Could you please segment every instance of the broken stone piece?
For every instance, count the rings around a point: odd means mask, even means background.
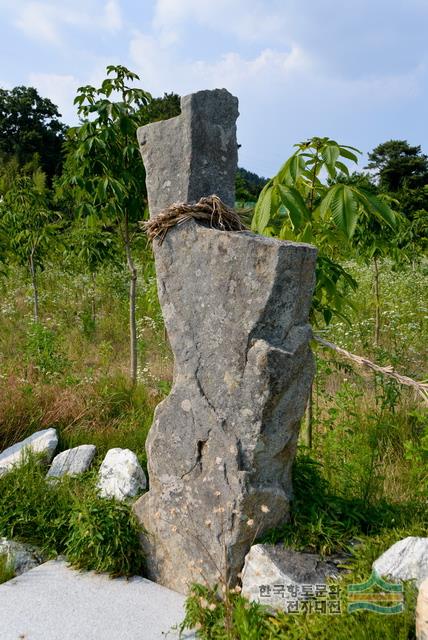
[[[2,555],[6,556],[8,565],[13,569],[15,575],[19,575],[36,567],[44,561],[41,552],[34,546],[17,542],[6,538],[0,538],[0,556]]]
[[[428,577],[428,538],[416,537],[409,536],[401,540],[394,544],[386,551],[373,563],[372,568],[382,577],[396,581],[414,580],[418,587],[424,579]]]
[[[22,462],[25,457],[25,452],[42,453],[45,460],[49,463],[52,459],[58,444],[58,438],[56,430],[53,427],[45,430],[39,431],[22,441],[17,443],[3,451],[0,455],[0,477],[12,469],[12,467]]]
[[[341,575],[338,565],[345,561],[345,557],[335,556],[324,560],[317,554],[299,552],[286,548],[282,545],[257,544],[252,546],[245,559],[245,563],[242,575],[242,595],[247,599],[287,611],[290,604],[302,596],[302,585],[305,585],[307,595],[316,595],[316,585],[326,585],[327,579],[338,580]],[[313,588],[308,591],[308,585]]]
[[[185,591],[191,582],[200,581],[205,576],[210,583],[218,582],[218,573],[225,572],[233,583],[243,566],[244,558],[256,536],[286,520],[292,493],[291,474],[300,424],[314,372],[314,363],[309,344],[311,333],[308,317],[314,283],[315,250],[311,246],[282,242],[248,233],[222,232],[190,221],[169,231],[161,247],[155,249],[159,296],[175,362],[174,383],[170,395],[157,407],[153,424],[146,443],[151,491],[134,507],[138,516],[150,535],[145,550],[152,578],[178,591]],[[224,544],[228,550],[224,561]]]
[[[235,207],[235,180],[237,161],[236,120],[238,116],[238,100],[225,89],[217,89],[212,91],[207,90],[181,97],[181,114],[176,117],[147,125],[138,129],[138,139],[146,170],[146,180],[150,215],[154,216],[173,202],[195,203],[203,196],[217,194],[226,205]]]
[[[100,468],[97,486],[101,497],[110,498],[121,500],[134,497],[145,489],[147,483],[145,474],[139,463],[136,455],[128,449],[114,448],[108,451]]]
[[[77,475],[87,471],[90,467],[96,452],[96,449],[95,445],[81,445],[62,452],[57,455],[53,460],[50,468],[47,474],[47,477],[61,477],[65,475]]]
[[[175,360],[173,385],[170,395],[157,407],[146,445],[151,490],[134,504],[135,513],[148,534],[142,537],[149,577],[177,591],[186,592],[192,582],[235,584],[255,537],[287,519],[292,492],[291,474],[300,424],[314,373],[314,362],[309,345],[311,330],[308,319],[315,279],[316,250],[313,246],[280,241],[246,232],[225,232],[191,220],[169,229],[162,244],[153,241],[160,303]],[[146,171],[149,205],[151,217],[174,202],[196,203],[202,197],[216,194],[228,205],[234,207],[234,188],[237,160],[236,119],[238,115],[237,99],[224,89],[197,93],[183,98],[181,116],[141,128],[138,137]]]

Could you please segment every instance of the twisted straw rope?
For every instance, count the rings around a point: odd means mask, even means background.
[[[417,381],[407,376],[402,375],[396,372],[391,365],[382,367],[372,362],[366,358],[353,354],[346,350],[314,334],[315,341],[327,348],[331,349],[350,360],[361,366],[366,367],[378,373],[392,378],[402,385],[409,386],[416,390],[421,396],[426,404],[428,405],[428,383]]]
[[[152,243],[157,238],[161,245],[168,231],[173,227],[181,224],[191,219],[198,220],[209,223],[212,228],[224,231],[244,231],[248,228],[244,225],[238,212],[224,204],[219,197],[215,195],[201,198],[196,204],[178,203],[173,203],[154,217],[140,224]]]

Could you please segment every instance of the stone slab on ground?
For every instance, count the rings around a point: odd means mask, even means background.
[[[53,427],[45,430],[39,431],[33,434],[24,440],[19,442],[0,453],[0,477],[9,471],[12,467],[21,462],[22,458],[26,450],[36,454],[43,454],[47,463],[51,462],[55,452],[58,442],[57,432]]]
[[[111,579],[105,575],[92,572],[79,572],[68,567],[66,562],[57,560],[45,563],[19,577],[0,585],[0,640],[7,640],[140,640],[177,640],[178,632],[169,630],[184,619],[184,596],[140,577],[125,579]],[[183,637],[190,639],[196,637],[191,634]]]
[[[428,575],[428,537],[425,538],[409,536],[395,543],[386,551],[373,563],[372,568],[381,576],[390,580],[396,581],[415,580],[418,587]]]
[[[88,470],[96,453],[96,449],[95,445],[81,445],[62,452],[56,455],[47,474],[47,477],[61,477],[65,475],[77,475],[83,473]]]

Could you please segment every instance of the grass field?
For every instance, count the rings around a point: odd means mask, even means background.
[[[115,267],[100,271],[96,279],[52,265],[40,277],[41,323],[36,325],[32,322],[30,289],[26,273],[16,268],[0,284],[0,450],[39,429],[57,427],[62,448],[82,443],[95,443],[99,460],[111,446],[131,447],[146,465],[144,445],[156,405],[169,391],[172,380],[172,355],[165,337],[152,266],[139,264],[140,281],[137,305],[139,365],[138,383],[134,387],[128,382],[127,274]],[[428,424],[421,400],[414,392],[385,377],[363,371],[332,352],[314,345],[318,367],[314,387],[313,448],[306,448],[304,433],[295,471],[295,498],[291,523],[266,535],[265,539],[323,553],[349,548],[350,541],[363,540],[355,572],[359,575],[368,570],[370,557],[405,535],[425,535],[428,528],[426,503],[428,496]],[[396,270],[386,262],[381,269],[381,333],[379,346],[374,344],[374,307],[371,271],[364,265],[348,264],[360,287],[350,297],[349,323],[337,321],[326,329],[316,329],[321,335],[354,353],[365,356],[382,365],[391,365],[404,374],[420,380],[426,378],[426,346],[428,342],[428,264],[408,265]],[[339,635],[329,635],[329,624],[278,620],[262,638],[371,638],[382,629],[383,638],[412,638],[409,611],[401,620],[356,625],[351,636],[345,620]],[[193,621],[200,620],[197,603],[193,601]],[[229,637],[214,633],[206,638]],[[409,596],[409,608],[414,607],[413,596]],[[88,509],[95,499],[91,493]],[[207,634],[211,627],[205,620]]]

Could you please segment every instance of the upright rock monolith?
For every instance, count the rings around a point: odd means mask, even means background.
[[[150,578],[184,593],[192,582],[214,583],[227,580],[233,586],[255,537],[287,519],[292,492],[291,471],[299,429],[315,367],[309,345],[311,334],[308,316],[314,284],[316,250],[308,245],[279,241],[244,232],[225,232],[191,220],[169,230],[163,242],[154,241],[159,297],[175,361],[173,388],[170,394],[157,408],[147,444],[150,490],[136,503],[135,512],[147,531],[144,544]],[[203,91],[183,98],[181,116],[141,128],[138,136],[146,169],[150,211],[153,216],[176,200],[191,202],[215,193],[233,207],[237,151],[236,135],[237,99],[225,90]]]

